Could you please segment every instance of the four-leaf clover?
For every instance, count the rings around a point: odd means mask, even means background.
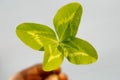
[[[58,36],[58,40],[55,33],[52,29],[45,25],[33,23],[23,23],[17,26],[16,31],[18,37],[27,45],[35,50],[44,51],[43,69],[46,71],[50,71],[55,69],[59,67],[63,61],[63,60],[65,56],[68,60],[70,62],[74,64],[89,64],[94,62],[97,60],[98,56],[96,51],[92,45],[86,41],[76,37],[77,32],[79,24],[81,19],[82,13],[82,7],[79,3],[75,2],[68,4],[59,9],[54,18],[53,21],[55,28],[56,31]]]

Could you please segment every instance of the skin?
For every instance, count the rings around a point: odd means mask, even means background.
[[[50,72],[43,71],[42,66],[42,64],[37,64],[24,70],[20,72],[19,72],[10,78],[9,80],[68,80],[66,75],[65,74],[61,72],[61,68],[55,69],[57,70],[49,71]]]

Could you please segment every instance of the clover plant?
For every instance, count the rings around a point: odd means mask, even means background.
[[[74,64],[88,64],[92,63],[96,61],[98,57],[97,53],[95,49],[91,44],[84,40],[77,37],[76,36],[81,18],[82,14],[82,7],[79,3],[75,2],[73,2],[66,5],[59,9],[55,16],[54,17],[53,22],[56,33],[49,27],[45,25],[41,24],[33,23],[23,23],[17,26],[16,31],[17,36],[27,45],[33,49],[36,50],[40,51],[44,51],[43,68],[46,71],[50,71],[55,69],[59,67],[63,61],[64,57],[67,58],[68,61]]]

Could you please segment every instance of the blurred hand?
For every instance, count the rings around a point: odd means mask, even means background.
[[[61,72],[61,68],[59,68],[55,70],[47,72],[43,71],[42,66],[42,64],[37,64],[35,65],[20,72],[15,75],[8,80],[68,80],[66,75],[62,73]]]

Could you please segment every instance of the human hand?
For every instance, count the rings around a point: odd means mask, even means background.
[[[50,72],[43,71],[42,66],[42,64],[37,64],[33,66],[22,71],[18,73],[9,79],[12,80],[68,80],[66,75],[63,73],[61,73],[61,68],[55,69],[57,70],[49,71]]]

